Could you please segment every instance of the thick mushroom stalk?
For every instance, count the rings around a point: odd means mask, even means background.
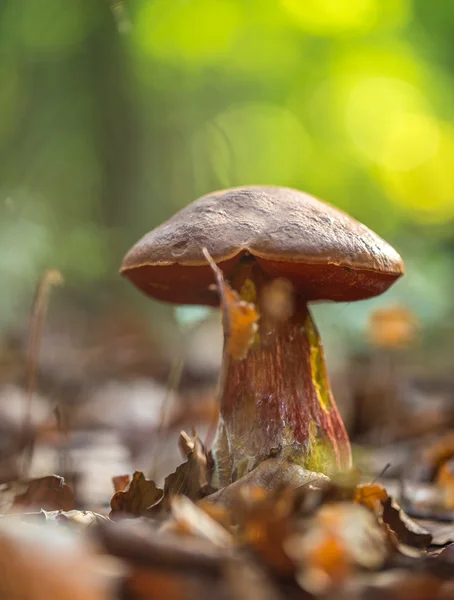
[[[318,332],[304,298],[300,296],[294,298],[292,314],[282,319],[269,317],[266,312],[264,302],[268,278],[252,258],[241,261],[230,280],[232,285],[244,299],[255,303],[261,315],[258,334],[246,357],[239,361],[224,352],[219,426],[215,443],[215,454],[218,470],[219,483],[225,485],[247,473],[262,460],[270,456],[285,456],[309,470],[327,473],[352,466],[349,439],[334,400],[327,375],[323,350]]]

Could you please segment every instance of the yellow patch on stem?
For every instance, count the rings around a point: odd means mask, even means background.
[[[315,421],[310,421],[308,432],[309,434],[307,456],[305,457],[303,466],[308,470],[328,474],[334,470],[336,463],[334,453],[329,440],[319,436],[319,428]]]
[[[320,404],[326,412],[330,412],[332,408],[331,394],[327,375],[323,350],[318,332],[309,313],[305,323],[306,331],[310,346],[310,361],[312,378]]]

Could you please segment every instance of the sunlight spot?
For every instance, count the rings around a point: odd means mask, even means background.
[[[440,127],[438,144],[435,152],[424,162],[417,165],[413,169],[401,170],[384,170],[383,177],[387,190],[393,200],[415,218],[423,221],[446,222],[454,217],[454,178],[452,174],[452,166],[454,162],[454,131],[446,127]]]
[[[399,151],[398,163],[395,168],[411,168],[426,159],[435,151],[437,135],[436,124],[430,118],[430,106],[417,88],[401,80],[384,77],[362,79],[345,93],[345,121],[347,132],[357,150],[372,161],[384,166],[389,166],[390,161],[396,158]],[[425,134],[430,136],[426,147],[420,139],[411,150],[408,145],[415,143],[417,136]],[[410,131],[402,131],[405,127],[410,127]]]
[[[410,0],[351,0],[344,2],[337,0],[281,0],[283,8],[287,11],[297,25],[306,32],[313,35],[342,35],[367,32],[373,29],[387,27],[401,27],[407,23],[411,15],[411,5]]]
[[[228,0],[193,0],[189,2],[178,0],[156,0],[144,4],[141,8],[137,19],[136,40],[139,47],[144,53],[153,55],[162,60],[173,62],[216,63],[220,57],[227,56],[242,24],[241,14],[236,4]]]
[[[439,125],[432,117],[422,114],[410,114],[401,115],[393,125],[386,133],[384,142],[382,162],[388,170],[405,170],[412,169],[423,163],[427,160],[437,151],[439,139]]]

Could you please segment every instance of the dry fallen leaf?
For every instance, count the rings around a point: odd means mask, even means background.
[[[454,510],[454,459],[451,458],[443,463],[438,472],[436,482],[443,494],[443,506],[448,510]]]
[[[64,510],[68,511],[73,508],[74,501],[74,497],[72,492],[68,485],[64,483],[64,478],[54,475],[48,476],[23,482],[26,486],[26,490],[22,493],[16,495],[13,503],[12,510],[18,510],[25,511],[25,509]]]
[[[52,512],[42,511],[46,521],[52,521],[64,525],[73,525],[83,529],[93,526],[102,521],[109,521],[108,517],[99,514],[91,511],[86,511],[73,510],[69,511],[50,511]]]
[[[222,526],[229,531],[232,525],[232,514],[230,509],[220,504],[216,504],[204,498],[196,504],[209,515],[213,519]]]
[[[395,500],[391,498],[387,498],[383,503],[383,522],[387,524],[396,535],[400,543],[417,548],[425,548],[430,545],[432,538],[431,534],[406,514]]]
[[[178,442],[179,447],[181,452],[183,456],[187,458],[194,449],[194,441],[185,431],[181,431]]]
[[[269,458],[261,463],[249,473],[226,487],[221,489],[206,497],[207,502],[217,503],[227,507],[232,506],[241,489],[246,486],[251,486],[261,488],[268,491],[272,491],[277,490],[283,486],[288,486],[294,489],[305,486],[321,486],[329,483],[329,478],[324,474],[307,470],[292,462],[284,458]]]
[[[383,508],[382,504],[388,497],[386,490],[381,486],[377,484],[370,484],[366,485],[358,485],[355,490],[354,497],[354,501],[359,504],[361,504],[368,508],[373,512],[381,515]]]
[[[434,520],[422,519],[418,519],[418,524],[430,533],[432,536],[431,546],[444,546],[454,543],[454,525],[453,521],[446,522],[442,522]]]
[[[107,600],[112,598],[112,579],[118,579],[122,572],[121,566],[115,560],[115,565],[111,564],[112,559],[100,556],[88,541],[69,529],[55,526],[51,523],[25,523],[12,519],[5,519],[0,522],[0,598],[7,600],[17,599],[24,600]]]
[[[229,355],[236,360],[240,360],[245,357],[255,338],[258,326],[259,315],[254,305],[241,299],[240,295],[225,281],[221,271],[204,247],[203,252],[215,276],[218,292],[220,297],[223,317],[223,326],[226,343],[225,348]]]
[[[163,490],[157,487],[154,481],[146,479],[143,473],[137,471],[133,474],[133,478],[124,491],[119,491],[115,493],[111,500],[111,511],[109,516],[114,519],[123,516],[131,515],[136,516],[146,515],[153,506],[160,502],[163,497]]]
[[[263,488],[243,486],[240,490],[233,511],[233,521],[238,524],[237,537],[238,543],[252,549],[256,555],[260,557],[265,564],[281,575],[288,575],[294,572],[294,564],[284,550],[284,544],[294,525],[292,518],[294,511],[294,492],[291,488],[287,487],[273,493],[266,492]]]
[[[175,496],[170,500],[171,510],[174,522],[177,526],[176,531],[180,526],[184,532],[206,539],[210,541],[217,546],[227,548],[231,547],[233,543],[233,539],[231,534],[200,507],[195,504],[188,498],[184,496]],[[172,528],[172,521],[170,521],[170,528]]]
[[[119,475],[121,476],[116,476],[112,478],[112,482],[114,487],[115,492],[120,492],[125,490],[129,483],[130,483],[131,479],[129,475]]]
[[[307,522],[307,529],[300,533],[296,533],[289,537],[285,545],[286,551],[298,567],[297,579],[303,588],[317,595],[343,588],[357,568],[372,570],[380,568],[386,559],[388,548],[385,534],[375,518],[365,507],[349,502],[338,502],[324,505],[318,510],[314,517]]]
[[[406,346],[413,341],[416,335],[418,326],[418,321],[416,317],[408,308],[400,306],[393,306],[375,310],[371,315],[369,326],[369,336],[372,342],[379,347],[394,348],[401,348]]]
[[[433,475],[432,479],[436,479],[438,470],[442,467],[444,463],[454,457],[454,432],[451,431],[441,437],[424,449],[423,460]]]
[[[159,507],[159,509],[168,508],[170,499],[176,495],[184,495],[195,501],[201,499],[208,484],[212,467],[210,455],[206,451],[203,445],[196,434],[189,445],[186,439],[187,456],[187,460],[176,468],[175,472],[166,477],[164,485],[164,502]]]

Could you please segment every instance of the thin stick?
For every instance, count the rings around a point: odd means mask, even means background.
[[[202,252],[213,272],[221,304],[224,336],[222,359],[221,367],[218,384],[218,394],[219,402],[222,397],[229,365],[230,357],[227,348],[227,341],[231,333],[231,327],[230,316],[224,294],[224,280],[222,272],[216,264],[206,248],[202,247]],[[205,440],[204,444],[206,448],[210,448],[214,440],[217,424],[217,419],[212,419]]]
[[[386,472],[391,466],[391,463],[387,463],[379,474],[378,473],[372,481],[371,481],[369,485],[373,485],[376,481],[382,478]]]
[[[184,364],[184,360],[179,356],[173,363],[167,382],[167,391],[162,401],[160,412],[159,423],[156,432],[155,442],[152,447],[150,459],[149,477],[153,479],[156,466],[156,460],[157,450],[163,437],[163,433],[168,429],[167,421],[167,417],[171,404],[171,394],[178,388],[182,373]]]
[[[60,272],[56,269],[46,269],[38,283],[36,290],[31,312],[31,316],[29,328],[27,350],[26,375],[26,386],[27,402],[23,425],[24,436],[31,426],[32,420],[32,405],[33,395],[36,388],[36,375],[38,362],[38,358],[44,321],[48,307],[51,289],[63,283],[63,278]],[[27,478],[33,454],[35,440],[31,439],[30,443],[24,448],[23,477]]]

